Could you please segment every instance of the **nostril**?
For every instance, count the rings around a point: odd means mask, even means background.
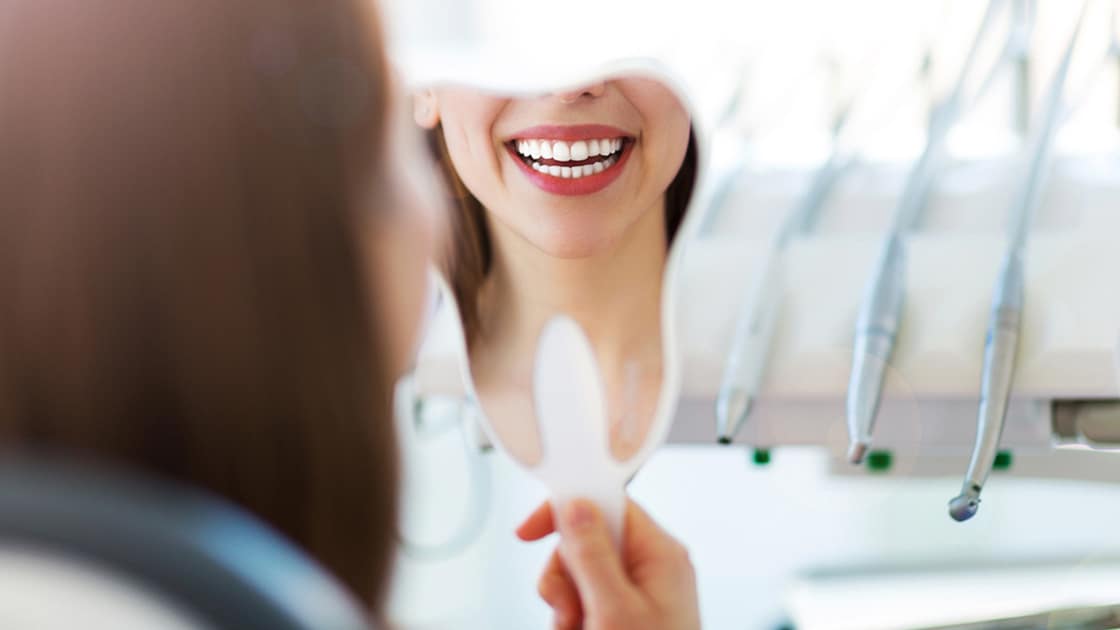
[[[605,83],[600,82],[595,84],[585,86],[572,90],[557,92],[556,96],[562,103],[571,104],[583,99],[589,99],[601,97],[605,90]]]

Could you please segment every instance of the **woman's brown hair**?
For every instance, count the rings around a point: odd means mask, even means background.
[[[15,0],[0,3],[0,448],[74,453],[201,486],[243,505],[306,549],[376,610],[389,574],[397,502],[397,465],[383,332],[379,327],[362,231],[376,229],[380,208],[363,202],[386,198],[384,140],[388,75],[369,0],[113,0]]]
[[[442,268],[458,304],[468,346],[477,336],[480,328],[479,293],[491,268],[492,252],[485,208],[470,192],[455,171],[441,128],[437,127],[428,134],[429,145],[439,165],[448,189],[452,195],[452,209],[448,222],[451,238],[442,263]],[[665,202],[667,242],[672,244],[686,213],[697,175],[697,151],[694,134],[690,133],[687,150],[680,169],[666,190]]]

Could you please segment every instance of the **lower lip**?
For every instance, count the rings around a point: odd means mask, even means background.
[[[620,176],[633,147],[633,141],[625,142],[622,150],[619,154],[616,163],[602,172],[583,176],[579,178],[562,178],[539,172],[535,170],[523,160],[513,147],[506,147],[515,163],[533,184],[548,193],[560,195],[586,195],[595,193],[607,187]]]

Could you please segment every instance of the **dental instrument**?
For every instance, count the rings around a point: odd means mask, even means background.
[[[954,520],[964,521],[975,515],[978,509],[982,488],[991,471],[1005,423],[1007,406],[1014,378],[1023,306],[1023,261],[1031,218],[1039,203],[1044,181],[1049,170],[1054,135],[1061,109],[1063,89],[1074,49],[1088,5],[1086,1],[1046,96],[1040,128],[1032,147],[1023,185],[1012,206],[1008,245],[994,293],[985,347],[980,402],[975,446],[960,494],[949,502],[949,514]]]
[[[610,446],[610,432],[604,386],[590,341],[577,323],[567,316],[554,316],[541,333],[533,374],[533,393],[544,455],[541,461],[529,469],[550,491],[552,505],[557,517],[567,503],[577,498],[586,498],[594,501],[602,512],[617,548],[621,545],[626,505],[625,483],[637,469],[612,457]]]
[[[718,443],[730,444],[744,422],[759,391],[772,344],[780,303],[781,272],[780,260],[786,247],[795,235],[808,231],[815,222],[816,217],[839,177],[851,162],[852,156],[835,138],[839,133],[848,114],[846,109],[839,114],[834,130],[834,147],[827,160],[817,170],[804,197],[785,218],[775,237],[765,261],[743,304],[736,326],[720,387],[716,406]]]
[[[760,389],[773,342],[775,328],[781,301],[781,259],[788,244],[795,236],[810,232],[835,183],[857,158],[848,139],[850,120],[856,97],[836,97],[841,103],[832,120],[832,148],[826,161],[818,167],[803,198],[787,214],[776,232],[763,265],[753,284],[749,285],[738,315],[716,402],[717,442],[724,445],[730,445],[746,420]],[[918,78],[924,81],[927,77],[928,61],[924,61]]]
[[[851,374],[847,392],[846,413],[849,438],[848,460],[855,465],[861,463],[869,448],[887,371],[901,322],[905,296],[906,258],[904,235],[915,224],[924,205],[935,174],[944,156],[945,141],[962,108],[964,86],[970,75],[981,45],[991,28],[999,3],[995,0],[990,0],[952,92],[932,112],[926,146],[909,175],[901,198],[895,209],[892,227],[884,238],[879,258],[867,286],[856,323]]]

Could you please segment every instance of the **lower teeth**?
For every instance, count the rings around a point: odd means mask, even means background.
[[[531,166],[534,170],[554,177],[576,179],[589,175],[600,173],[614,165],[618,159],[613,156],[605,160],[588,165],[584,165],[572,167],[563,167],[552,165],[544,165],[538,162],[532,162]]]

